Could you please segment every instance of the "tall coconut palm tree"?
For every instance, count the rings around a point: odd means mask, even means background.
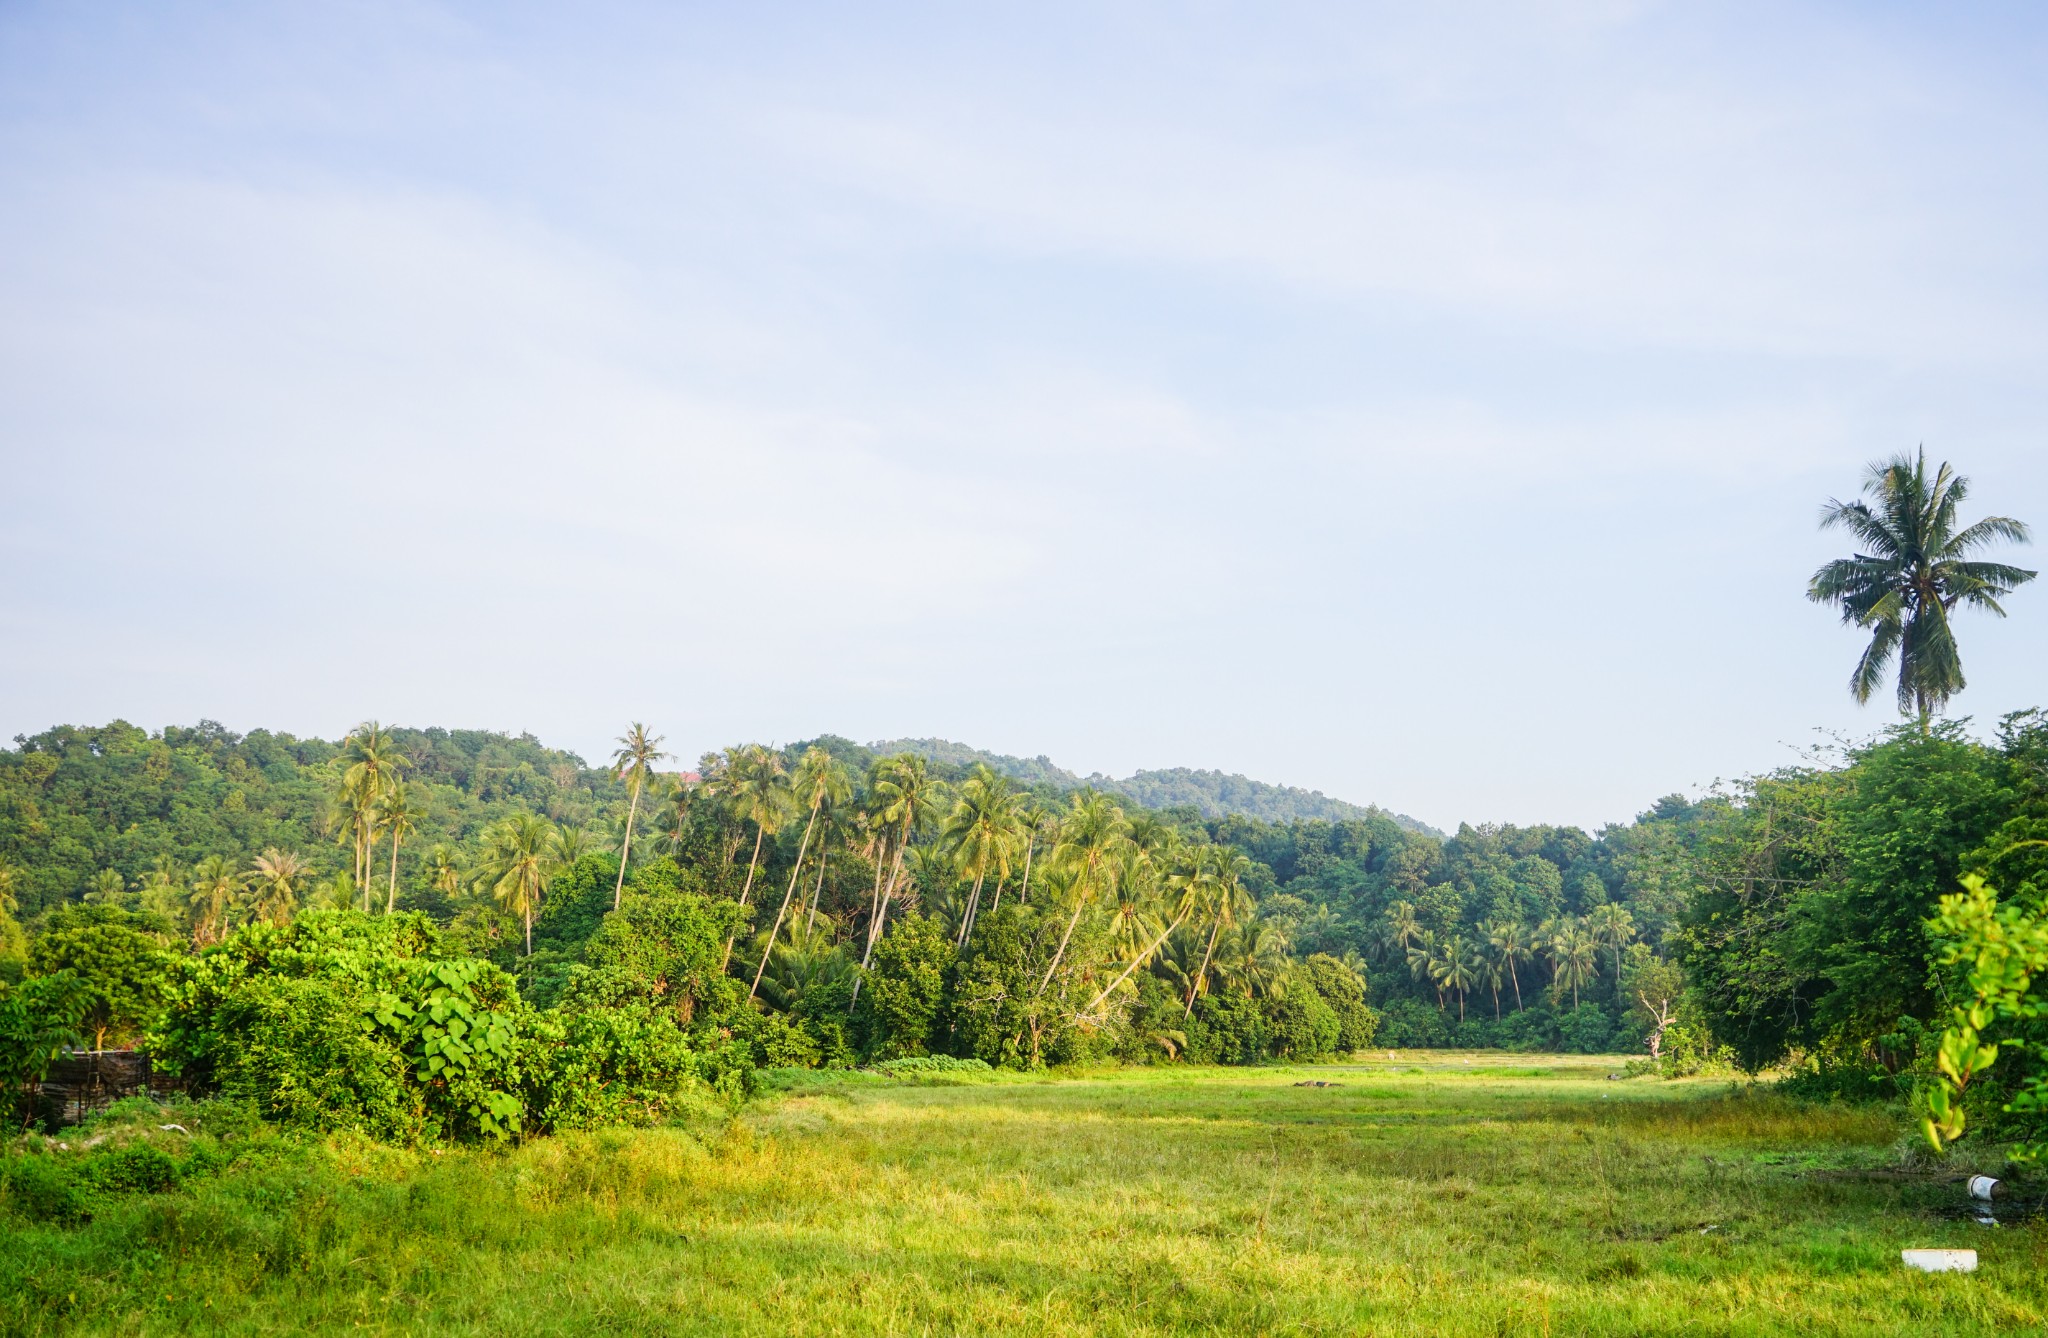
[[[1410,946],[1420,938],[1424,931],[1418,916],[1417,908],[1410,901],[1398,900],[1387,906],[1382,916],[1381,938],[1394,952],[1404,957]]]
[[[128,890],[127,882],[117,870],[109,868],[98,872],[88,883],[83,899],[89,902],[119,907],[127,900]]]
[[[1075,877],[1070,892],[1074,903],[1073,911],[1036,994],[1042,997],[1057,971],[1084,910],[1101,891],[1111,869],[1111,859],[1128,837],[1129,823],[1121,807],[1105,795],[1089,789],[1072,796],[1052,857],[1070,866]]]
[[[137,887],[139,907],[142,911],[163,916],[174,921],[182,921],[185,898],[182,894],[183,875],[168,855],[158,857],[150,871],[144,874]]]
[[[1025,852],[1018,901],[1028,903],[1033,859],[1038,844],[1056,837],[1059,816],[1056,811],[1032,798],[1026,798],[1020,803],[1018,817],[1025,844]]]
[[[1593,979],[1597,958],[1597,943],[1576,920],[1565,920],[1548,938],[1548,956],[1552,966],[1554,984],[1571,990],[1574,1009],[1578,1006],[1580,988]]]
[[[1478,981],[1477,965],[1466,940],[1460,935],[1454,934],[1445,941],[1431,972],[1439,986],[1454,991],[1458,999],[1460,1024],[1464,1019],[1465,1000],[1468,989]]]
[[[758,992],[761,980],[799,880],[820,813],[829,803],[842,802],[851,794],[852,782],[843,765],[822,748],[812,747],[800,759],[792,781],[792,795],[809,810],[796,861],[792,868],[786,889],[750,990],[750,998]]]
[[[1610,949],[1613,955],[1615,986],[1619,997],[1622,951],[1636,936],[1636,928],[1631,914],[1627,908],[1617,903],[1609,902],[1596,907],[1586,918],[1586,928],[1595,942]]]
[[[1250,873],[1250,860],[1230,846],[1201,847],[1197,857],[1208,865],[1195,876],[1206,883],[1208,916],[1211,923],[1200,965],[1189,985],[1184,1003],[1184,1022],[1191,1016],[1193,1003],[1199,993],[1206,991],[1209,971],[1219,936],[1223,931],[1249,919],[1255,912],[1255,907],[1241,880]]]
[[[244,885],[244,877],[226,857],[216,854],[205,857],[194,868],[190,896],[193,913],[193,938],[195,946],[204,947],[220,942],[224,937],[238,896]]]
[[[1827,502],[1820,527],[1846,529],[1866,551],[1823,565],[1808,582],[1810,600],[1839,607],[1844,622],[1869,631],[1872,636],[1852,673],[1850,688],[1857,701],[1867,702],[1897,658],[1896,697],[1900,713],[1918,718],[1922,729],[1966,683],[1949,615],[1961,604],[2005,616],[1999,599],[2035,577],[2037,572],[1971,557],[1997,542],[2028,543],[2029,529],[2019,520],[1995,515],[1958,529],[1958,508],[1968,495],[1968,481],[1943,463],[1930,478],[1923,451],[1876,462],[1868,467],[1863,489],[1867,500]]]
[[[869,965],[873,948],[883,934],[889,907],[900,884],[904,854],[915,832],[927,828],[944,800],[944,790],[937,778],[930,775],[925,757],[905,751],[878,762],[870,788],[872,801],[877,807],[878,830],[893,839],[893,859],[888,877],[883,881],[881,894],[871,913],[861,965],[864,971]]]
[[[385,914],[392,914],[395,910],[396,878],[402,841],[416,832],[419,818],[425,816],[423,808],[411,799],[407,786],[402,780],[392,780],[377,803],[377,817],[379,824],[391,839],[391,853]]]
[[[638,805],[642,791],[650,775],[653,762],[670,756],[658,748],[664,740],[661,736],[650,737],[645,726],[639,722],[632,722],[627,733],[616,740],[620,747],[613,753],[612,772],[614,779],[624,778],[628,782],[630,794],[629,809],[614,897],[614,910],[619,909]]]
[[[1150,961],[1163,944],[1201,907],[1209,902],[1220,881],[1215,874],[1220,862],[1216,857],[1216,846],[1185,846],[1176,841],[1161,842],[1171,863],[1166,865],[1164,876],[1142,880],[1149,885],[1146,902],[1163,902],[1164,915],[1155,914],[1152,905],[1143,906],[1144,917],[1156,928],[1164,920],[1164,926],[1141,947],[1129,955],[1124,971],[1098,994],[1085,1011],[1091,1013],[1140,966]],[[1144,863],[1157,868],[1160,862],[1134,845]]]
[[[374,720],[361,723],[344,738],[340,756],[342,802],[349,812],[356,845],[355,881],[359,887],[368,888],[377,829],[376,806],[387,788],[410,764],[410,759],[397,748],[391,732]]]
[[[1443,1009],[1443,986],[1439,970],[1442,960],[1436,934],[1426,929],[1418,929],[1405,948],[1408,967],[1413,978],[1431,982],[1435,988],[1439,1009]]]
[[[1534,948],[1525,925],[1513,920],[1502,920],[1481,926],[1481,931],[1500,965],[1505,969],[1512,983],[1518,1011],[1523,1006],[1516,963],[1533,957]]]
[[[537,814],[522,811],[500,820],[485,832],[486,849],[482,877],[496,901],[523,920],[527,956],[532,956],[532,926],[554,869],[555,827]]]
[[[753,848],[738,905],[744,908],[750,905],[751,887],[757,875],[765,837],[778,831],[790,813],[791,795],[785,768],[779,755],[760,745],[746,745],[721,768],[719,786],[725,805],[741,823],[752,823],[755,833]],[[728,963],[737,933],[737,925],[726,943],[720,967]]]
[[[444,844],[436,844],[430,851],[428,857],[428,880],[431,887],[445,897],[454,897],[460,891],[462,874],[455,850]]]
[[[985,881],[992,872],[1005,879],[1019,827],[1018,797],[1014,784],[984,764],[979,764],[961,787],[953,808],[941,826],[940,845],[951,853],[963,875],[974,880],[956,940],[956,948],[965,945],[971,935]]]
[[[279,926],[289,922],[298,905],[301,888],[314,877],[315,871],[309,862],[295,852],[270,846],[253,860],[250,878],[253,894],[253,911],[257,918]]]

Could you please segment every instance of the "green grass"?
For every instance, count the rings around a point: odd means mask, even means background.
[[[421,1154],[337,1141],[309,1148],[255,1135],[233,1166],[166,1193],[104,1195],[88,1226],[0,1225],[0,1323],[9,1332],[291,1331],[861,1333],[2002,1333],[2039,1328],[2048,1309],[2048,1228],[1986,1228],[1938,1213],[1962,1200],[1953,1181],[1899,1174],[1897,1112],[1806,1106],[1712,1082],[1606,1081],[1615,1060],[1406,1053],[1393,1062],[1256,1070],[1163,1069],[1052,1077],[776,1075],[777,1094],[728,1123],[545,1139],[506,1153]],[[1974,1245],[1983,1264],[1969,1277],[1906,1273],[1900,1247]]]

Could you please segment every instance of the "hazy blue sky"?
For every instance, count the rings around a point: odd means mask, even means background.
[[[1871,458],[1922,443],[1975,478],[1978,503],[2048,526],[2048,16],[2038,6],[1561,4],[954,5],[32,4],[0,5],[0,731],[71,721],[222,722],[335,735],[360,718],[526,730],[594,757],[635,717],[688,753],[740,739],[941,735],[1087,770],[1203,765],[1383,803],[1430,820],[1623,820],[1662,793],[1785,763],[1821,729],[1869,732],[1889,718],[1846,697],[1857,636],[1802,599],[1805,576],[1841,546],[1813,522]],[[2048,702],[2048,586],[1963,632],[1975,717]]]

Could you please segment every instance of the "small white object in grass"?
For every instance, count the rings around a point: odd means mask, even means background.
[[[182,1124],[173,1123],[158,1126],[159,1131],[175,1131],[189,1136],[189,1131]]]
[[[1711,1224],[1700,1228],[1698,1234],[1705,1235],[1718,1231],[1720,1229],[1719,1224]]]
[[[1973,1272],[1977,1265],[1977,1252],[1972,1249],[1906,1249],[1901,1252],[1902,1261],[1909,1267],[1926,1272]]]
[[[1968,1181],[1968,1192],[1973,1198],[1987,1202],[1992,1201],[1997,1194],[2000,1181],[1996,1178],[1984,1175],[1975,1175]]]

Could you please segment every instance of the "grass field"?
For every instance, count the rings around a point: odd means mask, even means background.
[[[1407,1061],[1248,1070],[1167,1069],[920,1085],[856,1075],[785,1075],[779,1095],[706,1126],[544,1139],[506,1153],[417,1154],[342,1142],[257,1146],[233,1168],[167,1193],[112,1196],[85,1227],[0,1225],[0,1320],[11,1333],[367,1330],[507,1334],[580,1332],[861,1333],[2004,1333],[2041,1327],[2048,1308],[2048,1229],[2019,1223],[1987,1228],[1953,1214],[1963,1192],[1953,1180],[1899,1172],[1897,1112],[1802,1106],[1719,1082],[1606,1081],[1612,1060],[1436,1054]],[[1901,1268],[1902,1246],[1974,1245],[1983,1261],[1975,1275],[1923,1276]]]

